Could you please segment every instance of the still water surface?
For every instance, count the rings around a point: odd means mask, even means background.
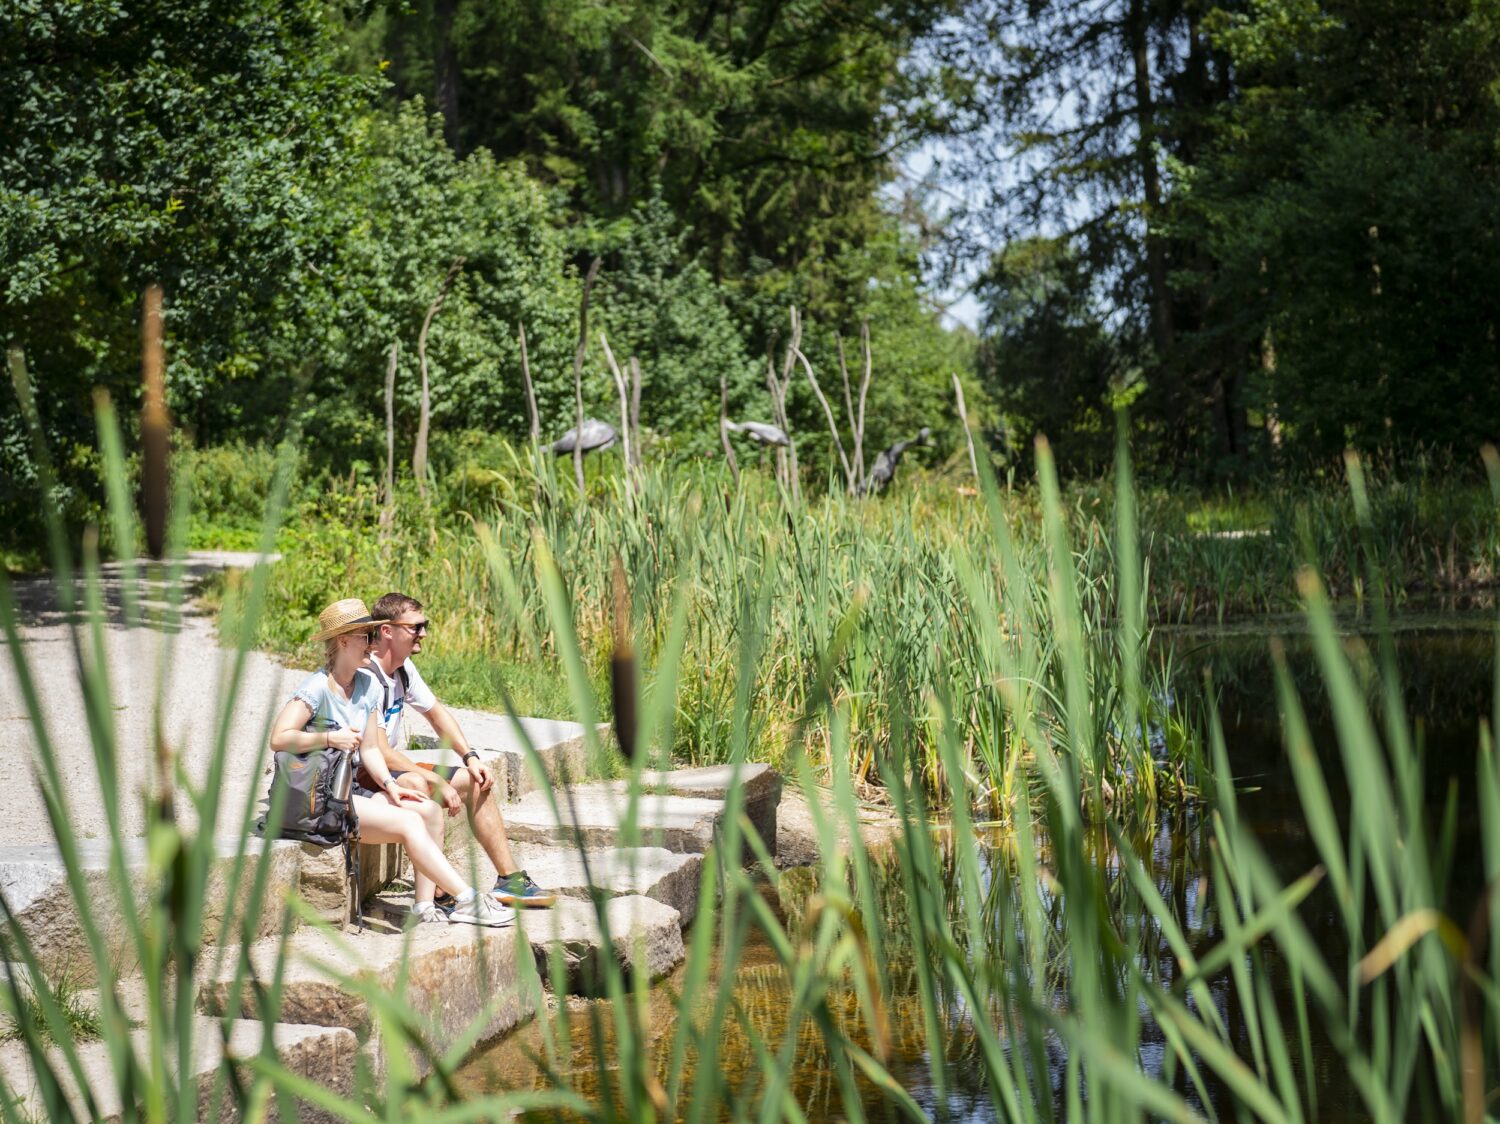
[[[1283,639],[1329,785],[1336,797],[1342,790],[1336,738],[1315,662],[1294,616],[1222,632],[1182,631],[1161,634],[1157,641],[1172,653],[1178,696],[1202,699],[1205,677],[1213,684],[1239,797],[1240,816],[1253,830],[1282,878],[1290,882],[1318,863],[1283,750],[1269,651],[1271,637]],[[1492,611],[1405,613],[1395,627],[1404,701],[1424,749],[1426,797],[1434,823],[1452,800],[1458,826],[1447,913],[1466,921],[1482,887],[1474,774],[1479,722],[1495,705],[1495,615]],[[981,1081],[983,1066],[964,1064],[974,1045],[964,1009],[954,1008],[946,1029],[949,1084],[939,1105],[911,963],[894,954],[886,968],[891,985],[892,1073],[927,1113],[957,1121],[993,1119],[991,1100]],[[1217,940],[1198,898],[1206,874],[1207,851],[1199,819],[1190,812],[1161,824],[1153,838],[1137,841],[1188,930]],[[765,1042],[780,1043],[788,1018],[788,983],[770,947],[753,937],[738,965],[715,965],[715,971],[734,971],[736,998]],[[590,1100],[608,1095],[613,1026],[606,1003],[572,1012],[570,1043],[561,1063],[567,1084]],[[539,1026],[534,1025],[473,1056],[460,1075],[460,1083],[476,1091],[543,1087],[548,1081],[534,1060],[543,1052]],[[814,1024],[803,1022],[793,1091],[808,1120],[840,1119],[841,1097]],[[1326,1050],[1327,1072],[1317,1074],[1320,1121],[1361,1121],[1334,1050]],[[1301,913],[1313,937],[1337,964],[1344,958],[1342,926],[1323,887],[1303,904]],[[677,1014],[673,999],[680,981],[675,975],[653,989],[648,1026],[663,1071]],[[816,888],[812,871],[790,871],[781,880],[779,894],[767,886],[762,893],[780,918],[796,913]],[[729,1025],[721,1042],[721,1067],[731,1083],[758,1068],[746,1038]],[[876,855],[880,896],[898,910],[902,884],[890,855]],[[1164,1052],[1159,1036],[1144,1030],[1141,1057],[1150,1069]],[[1357,619],[1347,620],[1346,648],[1375,643]],[[857,1004],[852,987],[833,998],[844,1005],[845,1026],[858,1026]],[[868,1087],[866,1102],[875,1120],[887,1118],[886,1098]],[[986,869],[1009,869],[999,851],[985,851]],[[1229,1007],[1227,986],[1218,992]]]

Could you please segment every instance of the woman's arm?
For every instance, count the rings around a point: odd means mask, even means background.
[[[273,751],[289,751],[301,753],[327,747],[329,734],[323,731],[305,731],[303,728],[313,715],[313,710],[304,700],[294,697],[285,704],[275,719],[270,738],[270,746]]]
[[[360,745],[360,761],[377,788],[383,792],[392,803],[398,804],[403,800],[420,802],[426,799],[426,795],[400,786],[392,776],[383,755],[390,747],[379,712],[371,711]]]

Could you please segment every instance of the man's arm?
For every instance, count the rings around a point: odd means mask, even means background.
[[[494,780],[489,768],[481,762],[477,755],[464,760],[472,750],[455,716],[441,702],[436,701],[424,714],[442,744],[448,745],[459,758],[481,791],[488,789]]]

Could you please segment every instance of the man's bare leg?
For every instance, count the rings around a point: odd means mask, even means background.
[[[510,849],[501,814],[496,801],[492,799],[493,789],[481,792],[475,787],[467,770],[459,769],[449,781],[468,805],[471,829],[476,840],[494,865],[498,875],[513,874],[518,868]],[[431,794],[433,788],[423,769],[404,772],[398,779],[398,783]]]

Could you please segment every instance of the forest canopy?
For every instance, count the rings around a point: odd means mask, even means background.
[[[583,277],[598,260],[584,386],[590,413],[615,408],[597,332],[643,369],[642,423],[659,457],[715,455],[721,381],[733,416],[768,419],[767,360],[779,363],[794,305],[806,321],[804,351],[835,386],[840,341],[853,360],[867,323],[873,359],[868,450],[930,425],[948,453],[961,447],[951,378],[963,378],[980,435],[998,461],[1026,461],[1034,434],[1047,433],[1065,469],[1092,474],[1108,466],[1116,406],[1128,405],[1142,471],[1203,484],[1330,465],[1347,446],[1387,457],[1441,453],[1465,465],[1500,426],[1500,371],[1496,348],[1500,15],[1483,3],[1379,0],[1102,0],[1088,5],[1031,0],[596,0],[422,0],[333,5],[313,0],[9,0],[0,10],[0,249],[6,342],[24,351],[62,473],[58,500],[80,517],[99,499],[90,400],[100,386],[129,408],[137,403],[139,294],[152,281],[166,290],[169,402],[184,439],[205,447],[302,433],[309,462],[330,472],[371,471],[383,455],[385,368],[395,348],[398,460],[409,457],[418,418],[418,336],[440,290],[447,294],[425,344],[435,432],[477,430],[524,442],[529,427],[518,335],[524,326],[544,437],[569,426]],[[13,395],[0,400],[0,476],[11,535],[29,533],[35,475]],[[806,379],[795,379],[787,406],[814,484],[831,466],[826,421]],[[969,327],[942,313],[964,284],[980,310]]]

